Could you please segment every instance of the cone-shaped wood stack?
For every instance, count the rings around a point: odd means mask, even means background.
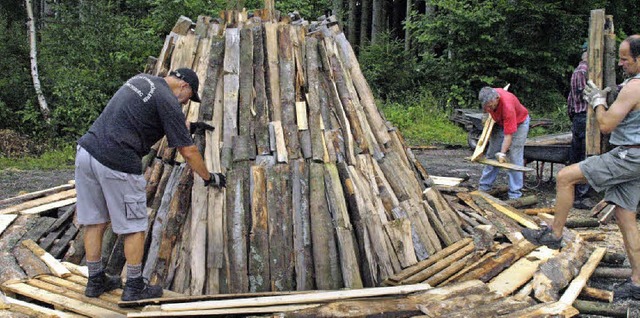
[[[429,176],[404,143],[400,134],[386,123],[376,107],[373,96],[363,76],[353,50],[336,23],[328,19],[313,23],[289,18],[273,19],[270,10],[260,10],[247,20],[246,13],[224,12],[221,20],[201,16],[195,24],[183,17],[179,20],[150,72],[162,76],[172,69],[191,67],[199,74],[202,104],[192,103],[184,110],[189,121],[205,121],[216,127],[215,131],[193,136],[203,152],[209,171],[226,173],[227,189],[207,188],[176,153],[159,142],[155,158],[147,169],[150,222],[144,276],[173,290],[195,295],[204,294],[350,288],[379,285],[384,279],[458,241],[464,235],[457,215],[436,189],[425,189]]]

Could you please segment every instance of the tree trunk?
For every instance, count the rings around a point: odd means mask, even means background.
[[[29,36],[30,46],[31,73],[34,86],[42,114],[46,122],[50,124],[50,120],[49,116],[50,112],[46,100],[41,88],[41,84],[39,78],[37,63],[36,33],[35,25],[32,7],[31,0],[25,0],[25,4],[27,11],[28,19],[27,23]]]
[[[359,45],[361,49],[365,47],[369,44],[371,24],[371,0],[362,0],[361,12],[360,29],[360,40]]]
[[[357,4],[356,0],[348,0],[348,20],[346,24],[347,26],[347,35],[349,42],[353,44],[353,45],[357,45],[358,41],[357,36]]]
[[[372,10],[371,33],[371,44],[375,44],[378,37],[383,30],[383,10],[384,0],[372,0]]]

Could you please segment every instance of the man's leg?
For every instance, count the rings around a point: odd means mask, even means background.
[[[482,191],[489,191],[492,187],[499,172],[499,168],[489,165],[485,165],[481,176],[479,180],[479,185],[478,189]],[[489,141],[485,154],[487,158],[491,159],[495,159],[495,154],[500,151],[501,146],[503,138],[503,134],[499,127],[495,127],[491,135]]]
[[[556,191],[556,201],[554,219],[551,227],[556,238],[562,237],[563,229],[568,217],[569,212],[572,207],[574,199],[575,184],[586,182],[584,175],[580,169],[578,164],[573,164],[560,170],[557,176]]]
[[[137,265],[142,263],[144,252],[145,232],[135,232],[137,233],[125,234],[124,245],[125,259],[126,257],[127,264],[133,265]]]
[[[107,224],[106,222],[101,224],[89,225],[85,225],[85,231],[84,238],[86,258],[86,262],[94,262],[101,261],[101,254],[103,234],[104,234]]]
[[[144,253],[145,232],[136,232],[134,233],[126,234],[124,241],[124,250],[127,263],[127,278],[124,290],[122,296],[122,301],[131,301],[152,298],[157,298],[162,296],[163,290],[160,285],[149,285],[145,283],[142,274],[142,261]]]
[[[632,271],[631,281],[635,284],[640,286],[640,233],[636,224],[636,213],[622,208],[616,205],[615,212],[615,216],[623,238],[626,253],[630,263]]]

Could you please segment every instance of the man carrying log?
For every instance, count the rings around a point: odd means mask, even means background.
[[[570,89],[567,100],[568,114],[572,124],[572,140],[569,155],[569,164],[577,163],[585,159],[586,149],[586,124],[588,103],[583,97],[583,92],[586,87],[588,75],[588,66],[587,61],[588,53],[584,44],[581,59],[571,76]],[[587,197],[590,188],[588,184],[577,184],[575,188],[575,200],[573,204],[574,208],[589,209],[594,206]]]
[[[536,245],[545,245],[554,249],[560,249],[563,231],[574,197],[574,189],[576,184],[587,182],[597,192],[605,191],[604,200],[614,205],[617,222],[622,234],[626,252],[632,268],[632,275],[628,280],[614,288],[614,297],[619,298],[633,297],[640,300],[640,233],[636,225],[636,213],[640,199],[640,35],[632,35],[621,43],[619,49],[619,64],[628,78],[623,84],[622,88],[613,104],[609,108],[606,103],[606,95],[610,89],[599,90],[593,82],[589,81],[584,96],[594,110],[598,126],[603,133],[611,133],[609,142],[617,147],[604,154],[590,157],[583,161],[566,167],[559,171],[557,178],[557,193],[554,219],[550,227],[544,227],[538,230],[525,229],[521,232],[525,238]]]
[[[479,93],[479,99],[485,112],[489,113],[498,126],[503,129],[494,129],[491,134],[486,154],[487,158],[494,158],[502,163],[507,162],[507,158],[512,163],[520,166],[524,166],[524,147],[529,129],[530,118],[527,109],[523,106],[515,95],[501,88],[483,87]],[[520,171],[508,170],[509,184],[509,190],[508,195],[509,199],[516,199],[522,196],[521,190],[524,183],[524,173]],[[482,176],[479,181],[479,190],[484,191],[490,191],[499,171],[498,167],[488,165],[483,168]]]
[[[197,174],[205,180],[205,185],[224,187],[226,183],[224,175],[209,173],[197,148],[192,141],[190,132],[210,130],[214,128],[204,123],[187,123],[181,106],[189,100],[200,102],[198,91],[199,82],[196,73],[190,69],[182,68],[172,72],[164,78],[143,74],[139,74],[129,79],[115,94],[86,134],[79,139],[77,147],[75,177],[77,193],[77,218],[79,223],[86,226],[84,239],[89,276],[85,296],[98,298],[102,293],[121,287],[121,278],[105,275],[102,263],[102,237],[109,221],[112,225],[113,232],[124,236],[124,250],[127,263],[127,278],[122,297],[123,301],[162,297],[162,286],[150,285],[143,280],[142,273],[145,233],[148,224],[145,185],[142,168],[142,158],[163,135],[167,136],[169,147],[175,147]]]

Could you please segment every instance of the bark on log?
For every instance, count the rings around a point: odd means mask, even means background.
[[[7,251],[2,251],[4,252],[0,252],[0,285],[5,285],[14,283],[22,281],[28,278],[23,269],[19,265],[16,260],[13,254]]]
[[[308,116],[309,120],[309,129],[311,141],[312,159],[318,162],[322,161],[324,157],[324,148],[322,140],[323,133],[321,127],[322,123],[320,99],[320,88],[319,71],[318,42],[315,37],[307,37],[305,42],[307,79],[308,89],[307,102],[309,110]]]
[[[315,284],[318,289],[325,290],[334,290],[343,287],[341,279],[342,275],[339,260],[337,242],[327,201],[324,178],[324,171],[323,164],[311,162],[310,167],[309,191],[310,193],[310,218],[313,258],[314,262]]]
[[[588,315],[595,315],[609,317],[634,317],[629,315],[631,309],[628,304],[620,303],[616,303],[612,304],[595,301],[577,300],[572,304],[581,314]]]
[[[528,195],[530,196],[525,196],[515,199],[511,199],[504,202],[508,204],[515,208],[519,208],[527,206],[534,205],[538,203],[538,199],[536,195]]]
[[[224,129],[223,136],[223,149],[221,159],[222,166],[227,168],[231,167],[231,151],[233,136],[238,135],[238,98],[239,85],[240,51],[240,36],[237,28],[227,28],[225,31],[225,47],[223,79],[224,83],[224,106],[223,125]]]
[[[266,68],[266,82],[267,84],[266,91],[269,102],[269,107],[272,121],[282,121],[282,116],[280,90],[279,86],[280,84],[278,62],[277,23],[267,22],[264,25],[264,37],[266,60],[267,63]]]
[[[239,85],[239,122],[238,126],[239,130],[239,135],[252,135],[253,131],[253,116],[252,112],[253,108],[254,83],[253,66],[253,55],[254,51],[253,44],[253,37],[252,30],[249,26],[245,26],[240,31],[240,44]]]
[[[26,240],[21,243],[30,250],[44,262],[49,268],[53,274],[59,277],[63,278],[72,274],[57,260],[31,240]]]
[[[24,246],[17,246],[13,251],[13,255],[20,266],[20,267],[26,274],[28,278],[34,278],[43,275],[50,275],[52,274],[50,270],[46,264],[30,250]]]
[[[595,269],[595,270],[592,276],[599,278],[608,278],[625,279],[631,277],[632,272],[631,268],[627,268],[605,267],[599,267]]]
[[[544,302],[557,301],[559,296],[559,291],[568,285],[571,281],[578,273],[583,264],[588,257],[585,245],[579,242],[572,242],[567,246],[556,256],[542,263],[533,278],[534,294],[536,298]]]
[[[237,165],[232,169],[227,171],[227,193],[226,197],[227,219],[227,252],[229,256],[228,261],[228,292],[233,293],[239,293],[248,292],[249,285],[247,267],[247,227],[246,218],[249,211],[248,203],[244,198],[245,186],[249,186],[245,182],[245,171],[241,166]]]
[[[83,258],[85,253],[84,242],[84,234],[87,227],[81,226],[75,238],[69,244],[69,248],[63,258],[63,261],[78,264],[80,264]]]
[[[268,126],[269,120],[269,110],[267,98],[265,78],[264,55],[264,34],[262,25],[258,24],[252,27],[252,33],[254,41],[253,62],[254,84],[255,98],[254,102],[255,114],[254,119],[255,137],[257,148],[257,153],[261,155],[270,153]]]
[[[252,222],[251,226],[249,250],[248,267],[249,291],[254,293],[268,291],[270,290],[270,279],[269,264],[270,260],[269,249],[268,215],[267,198],[267,188],[265,172],[265,168],[260,165],[255,165],[251,167],[250,189],[251,193],[251,218]]]
[[[291,252],[293,248],[293,235],[291,205],[291,192],[290,169],[289,165],[283,164],[279,164],[266,169],[267,184],[267,199],[269,223],[268,225],[269,233],[269,246],[278,248],[270,248],[270,283],[272,291],[279,291],[292,290],[295,284],[294,277],[294,261]]]
[[[54,244],[53,248],[50,249],[50,253],[57,259],[62,258],[67,249],[69,242],[75,238],[79,230],[74,224],[70,224],[69,226],[62,236],[59,241]]]
[[[301,159],[292,161],[292,176],[291,174],[292,190],[293,218],[293,245],[296,279],[296,290],[308,290],[315,289],[313,274],[313,259],[312,254],[309,199],[308,168],[304,160]]]
[[[287,24],[280,24],[278,27],[278,45],[280,97],[282,117],[282,124],[287,147],[288,155],[289,159],[296,159],[300,157],[300,145],[296,123],[295,98],[295,80],[296,76],[295,71],[294,54],[291,36],[291,26]]]
[[[399,219],[390,222],[384,225],[385,230],[401,265],[404,268],[414,265],[418,262],[414,249],[411,233],[411,222],[407,219]]]

